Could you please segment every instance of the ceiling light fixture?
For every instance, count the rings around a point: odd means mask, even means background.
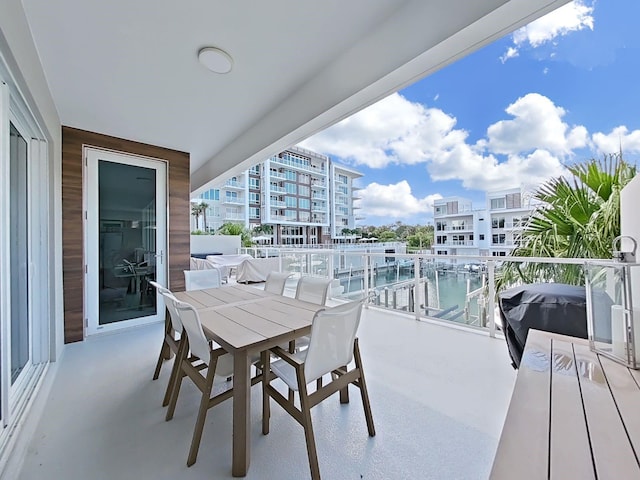
[[[233,64],[233,59],[228,53],[220,49],[213,47],[204,47],[198,53],[198,58],[201,64],[214,73],[225,74],[231,71]]]

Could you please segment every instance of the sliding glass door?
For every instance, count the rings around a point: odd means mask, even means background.
[[[7,427],[17,422],[50,358],[50,322],[55,316],[51,313],[49,236],[51,212],[50,183],[46,142],[42,140],[44,136],[16,88],[2,79],[7,77],[0,57],[0,226],[0,328],[0,425]],[[0,447],[12,428],[0,428]]]

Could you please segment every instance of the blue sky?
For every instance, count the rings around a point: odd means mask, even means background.
[[[362,224],[380,225],[397,221],[423,224],[432,220],[434,198],[463,195],[481,206],[485,190],[516,187],[533,188],[550,177],[566,174],[565,165],[617,151],[621,143],[627,160],[635,162],[640,158],[640,41],[637,33],[640,5],[638,0],[575,0],[565,6],[308,139],[301,145],[325,154],[362,172],[361,211],[366,217]]]

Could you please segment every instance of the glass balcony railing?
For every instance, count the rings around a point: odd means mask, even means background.
[[[291,271],[295,276],[310,275],[326,277],[332,279],[331,298],[348,300],[365,297],[369,306],[402,312],[414,316],[417,320],[430,319],[464,325],[485,330],[493,337],[501,325],[496,301],[496,282],[506,261],[539,267],[546,265],[547,269],[539,268],[536,282],[553,282],[553,271],[561,266],[570,269],[577,269],[579,275],[586,262],[594,260],[577,259],[469,256],[465,255],[433,255],[429,253],[412,254],[400,253],[366,253],[368,247],[356,246],[339,250],[316,245],[314,249],[304,248],[293,249],[286,247],[270,248],[269,256],[280,256],[283,271]]]

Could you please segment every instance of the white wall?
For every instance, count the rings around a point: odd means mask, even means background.
[[[640,175],[638,175],[628,184],[621,190],[621,235],[633,237],[640,246],[640,216],[637,211],[640,203]],[[628,240],[623,239],[622,245],[623,251],[628,251],[632,249],[632,243]],[[637,252],[635,261],[640,258],[640,252]]]
[[[1,0],[0,5],[0,54],[11,73],[12,81],[24,97],[40,126],[48,142],[48,149],[50,182],[49,215],[49,255],[51,262],[49,279],[51,295],[49,308],[52,325],[51,359],[58,358],[63,347],[64,336],[63,331],[62,249],[61,190],[61,123],[46,81],[24,12],[21,0]]]
[[[210,253],[217,252],[225,254],[237,254],[240,247],[241,249],[241,237],[232,235],[191,235],[191,253]]]

